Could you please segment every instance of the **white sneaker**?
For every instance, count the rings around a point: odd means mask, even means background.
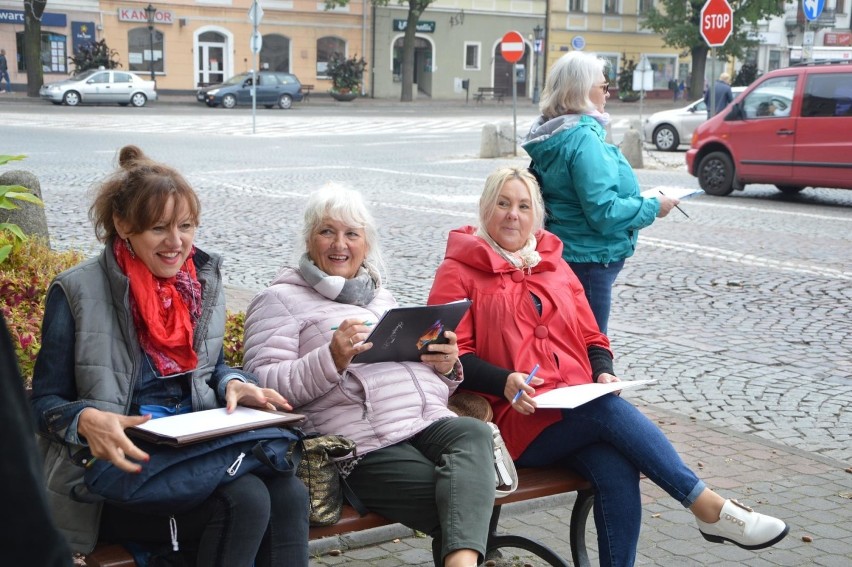
[[[719,521],[712,523],[707,523],[696,519],[700,532],[706,540],[717,543],[722,543],[727,540],[745,549],[754,550],[766,548],[779,542],[787,535],[789,528],[782,520],[755,512],[750,508],[734,500],[726,500],[721,511]]]

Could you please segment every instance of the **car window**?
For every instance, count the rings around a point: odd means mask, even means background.
[[[766,80],[749,93],[742,102],[743,111],[746,118],[761,118],[785,116],[789,116],[798,77],[794,76],[785,76]]]
[[[95,84],[100,84],[109,83],[109,72],[103,72],[99,73],[93,75],[92,77],[88,79],[88,82]]]
[[[277,74],[277,76],[281,84],[292,84],[296,82],[295,78],[291,75],[287,74]]]
[[[132,78],[129,74],[120,72],[113,72],[113,83],[128,83],[132,82]]]
[[[278,80],[275,75],[271,74],[261,74],[259,77],[259,86],[274,86],[278,84]]]
[[[230,85],[237,85],[242,84],[245,79],[247,78],[247,74],[242,74],[232,77],[227,81],[223,84]]]
[[[812,117],[852,116],[852,73],[837,73],[823,74],[809,74],[806,84],[801,116]]]

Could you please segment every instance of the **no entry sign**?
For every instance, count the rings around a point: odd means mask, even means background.
[[[733,12],[731,7],[727,0],[708,0],[702,8],[700,15],[700,33],[709,47],[719,47],[724,45],[732,34],[733,26]]]
[[[523,38],[520,33],[513,31],[509,31],[503,37],[501,43],[501,53],[503,58],[510,63],[517,63],[523,57],[525,50],[525,44]]]

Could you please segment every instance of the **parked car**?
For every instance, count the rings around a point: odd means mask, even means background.
[[[798,65],[766,73],[752,84],[731,106],[696,129],[686,156],[688,171],[698,178],[702,190],[713,195],[729,195],[734,189],[741,190],[749,183],[773,184],[784,193],[797,193],[806,187],[819,187],[852,189],[852,112],[852,67],[847,60]]]
[[[303,99],[301,84],[296,76],[290,73],[266,71],[258,71],[257,104],[270,108],[277,105],[280,109],[289,109],[294,101],[298,102]],[[197,100],[206,104],[211,107],[215,107],[221,104],[225,108],[233,108],[238,105],[252,105],[252,73],[242,73],[231,78],[221,84],[213,85],[202,88],[197,91]]]
[[[82,103],[112,103],[124,106],[131,105],[138,107],[144,106],[148,100],[157,100],[156,85],[154,81],[146,80],[131,72],[118,70],[92,69],[84,72],[74,77],[54,83],[44,84],[39,91],[40,97],[58,105],[63,103],[69,106],[76,106]]]
[[[695,129],[707,119],[707,106],[702,98],[682,108],[667,110],[654,113],[647,118],[643,126],[644,141],[655,145],[658,150],[665,151],[676,151],[680,145],[688,144]],[[747,87],[733,87],[732,91],[735,98]]]

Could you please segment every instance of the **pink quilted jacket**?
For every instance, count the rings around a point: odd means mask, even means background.
[[[297,412],[307,415],[304,431],[342,435],[356,442],[359,455],[406,440],[438,419],[456,416],[447,409],[447,399],[460,382],[448,379],[422,363],[393,363],[352,364],[342,373],[337,372],[328,346],[335,327],[348,317],[374,322],[396,303],[389,291],[380,289],[373,301],[365,307],[337,303],[322,296],[308,285],[297,270],[288,268],[281,272],[272,285],[254,298],[248,307],[245,325],[245,368],[257,376],[262,386],[275,388],[285,396]]]

